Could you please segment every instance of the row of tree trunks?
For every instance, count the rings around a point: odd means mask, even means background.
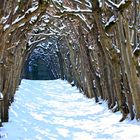
[[[0,102],[0,114],[1,122],[7,122],[9,117],[8,114],[9,107],[11,103],[14,99],[14,95],[21,80],[21,74],[22,68],[24,64],[24,54],[26,49],[26,45],[28,37],[26,36],[28,32],[30,32],[35,24],[37,23],[39,19],[46,10],[46,8],[48,5],[48,3],[43,1],[42,3],[38,3],[37,1],[32,1],[31,0],[27,1],[10,1],[3,0],[1,1],[0,2],[0,37],[1,35],[0,42],[0,92],[2,93],[3,97],[3,98]],[[36,15],[38,15],[35,21],[31,22],[31,18]],[[29,9],[34,7],[34,10]],[[37,2],[38,6],[34,4]]]
[[[89,17],[90,23],[92,19],[93,27],[89,33],[85,32],[83,25],[79,24],[80,28],[76,28],[74,31],[78,38],[79,39],[77,43],[78,49],[78,53],[80,58],[79,61],[79,65],[75,72],[74,67],[77,67],[76,63],[74,63],[75,59],[73,55],[74,51],[71,43],[71,47],[66,44],[70,51],[70,59],[72,66],[71,72],[72,74],[71,81],[75,79],[76,81],[80,81],[79,83],[82,90],[88,98],[94,96],[97,102],[100,98],[108,101],[108,107],[114,112],[120,110],[122,113],[122,117],[120,121],[122,121],[127,118],[130,112],[130,119],[134,119],[135,115],[138,120],[140,117],[139,112],[140,114],[140,103],[139,105],[140,97],[139,93],[140,89],[140,82],[137,71],[136,66],[136,62],[135,58],[132,54],[132,48],[131,43],[133,37],[130,38],[130,34],[131,30],[129,27],[129,21],[126,14],[126,12],[123,8],[121,15],[119,12],[116,15],[118,16],[118,20],[113,28],[108,35],[102,23],[102,12],[99,6],[98,1],[93,1],[93,9],[92,18]],[[87,48],[91,46],[96,50]],[[89,42],[91,41],[95,42],[91,45]],[[79,80],[81,78],[82,82]],[[72,39],[68,39],[68,41]]]
[[[125,18],[121,16],[119,17],[120,19],[118,25],[118,32],[120,37],[119,44],[121,51],[121,56],[123,64],[124,64],[125,72],[128,78],[128,82],[130,87],[130,89],[133,99],[135,105],[136,113],[137,111],[136,116],[137,119],[140,118],[140,107],[139,103],[140,99],[140,92],[139,94],[140,88],[140,84],[139,84],[140,82],[137,76],[135,63],[134,62],[134,58],[132,56],[132,50],[130,42],[130,36],[128,24],[127,18],[126,20]]]

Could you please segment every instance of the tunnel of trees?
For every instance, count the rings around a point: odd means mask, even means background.
[[[57,55],[57,47],[55,42],[56,40],[49,39],[46,41],[44,41],[38,44],[32,52],[28,57],[24,64],[22,74],[22,78],[36,80],[52,80],[60,78],[60,70],[59,59]]]
[[[140,118],[140,41],[140,4],[139,0],[59,0],[13,0],[1,0],[0,3],[0,81],[0,91],[1,95],[0,106],[0,114],[1,122],[8,122],[8,112],[10,104],[14,101],[14,95],[22,79],[22,78],[35,79],[39,77],[33,77],[34,73],[42,79],[50,78],[51,79],[60,78],[74,84],[87,98],[95,98],[96,103],[106,99],[109,108],[114,112],[121,111],[122,115],[121,122],[128,116],[132,119],[136,118],[138,121]],[[41,72],[34,71],[30,76],[29,72],[36,69],[32,67],[36,67],[36,63],[43,63],[43,70],[46,71],[46,75],[39,75]]]

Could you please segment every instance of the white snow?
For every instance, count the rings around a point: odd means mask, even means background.
[[[25,14],[35,12],[33,11],[37,10],[38,6],[33,6],[35,7],[32,7],[25,12]]]
[[[18,26],[21,27],[25,25],[25,23],[22,23]]]
[[[98,0],[99,4],[99,7],[102,7],[103,3],[102,4],[102,0]]]
[[[0,94],[0,100],[3,100],[3,95],[1,91]]]
[[[16,7],[13,14],[15,14],[19,8],[19,6],[16,6]]]
[[[12,23],[12,25],[15,24],[21,20],[25,18],[25,15],[24,15],[20,17],[17,17]]]
[[[111,17],[108,22],[107,22],[105,26],[108,26],[111,22],[115,22],[115,16],[114,15],[112,16]]]
[[[4,123],[4,127],[0,129],[1,139],[4,140],[119,140],[140,140],[140,124],[136,120],[132,121],[127,120],[120,123],[119,120],[121,118],[121,114],[119,112],[114,114],[109,110],[107,108],[106,102],[102,102],[101,105],[94,103],[94,99],[88,99],[83,96],[75,87],[71,87],[66,81],[59,80],[47,81],[40,81],[22,80],[21,84],[18,91],[16,92],[15,101],[10,108],[10,119],[8,123]]]
[[[122,1],[118,4],[116,4],[110,0],[106,0],[114,7],[119,8],[120,6],[125,4],[126,2],[126,0],[120,0]]]
[[[35,22],[37,20],[37,16],[33,16],[30,21],[31,24]]]
[[[25,18],[25,15],[33,12],[39,7],[37,5],[36,7],[32,7],[26,11],[24,15],[20,17],[17,17],[12,23],[12,25],[15,24]],[[32,20],[34,19],[35,21],[35,17],[33,17]]]
[[[10,27],[10,24],[6,24],[4,27],[4,31]]]
[[[1,23],[5,24],[7,20],[10,15],[6,15],[8,16],[5,16],[0,19],[0,23]]]

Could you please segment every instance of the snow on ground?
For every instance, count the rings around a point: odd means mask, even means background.
[[[49,81],[40,81],[22,80],[21,85],[16,93],[15,101],[12,105],[10,109],[10,118],[9,122],[4,124],[4,127],[0,129],[1,139],[4,140],[119,140],[140,140],[140,126],[139,122],[126,120],[126,121],[120,123],[119,120],[121,117],[121,113],[115,113],[115,114],[108,110],[105,102],[101,105],[95,104],[93,99],[88,99],[83,96],[75,87],[71,87],[66,81],[57,80]]]

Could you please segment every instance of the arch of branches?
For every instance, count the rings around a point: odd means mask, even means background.
[[[21,81],[23,68],[27,62],[28,58],[31,58],[32,51],[41,48],[45,51],[43,44],[46,42],[53,44],[49,49],[46,57],[50,57],[49,55],[54,45],[56,49],[55,54],[57,58],[57,65],[60,71],[58,75],[63,79],[65,79],[69,82],[74,84],[80,91],[84,93],[87,97],[92,98],[94,97],[96,102],[107,100],[108,106],[113,112],[117,111],[121,111],[122,115],[121,122],[130,114],[130,119],[140,119],[140,113],[140,47],[140,5],[139,0],[134,1],[130,0],[105,0],[101,1],[97,0],[92,1],[90,0],[72,0],[74,1],[64,0],[17,0],[13,1],[1,0],[0,3],[0,80],[0,114],[1,122],[5,122],[8,121],[8,110],[11,103],[14,99],[15,92]]]
[[[61,75],[60,72],[61,65],[60,67],[59,61],[58,54],[57,56],[58,50],[56,45],[56,41],[54,38],[53,41],[50,37],[50,39],[48,39],[39,43],[30,54],[25,62],[24,66],[23,67],[22,74],[22,78],[26,79],[39,80],[52,80],[60,78]]]

